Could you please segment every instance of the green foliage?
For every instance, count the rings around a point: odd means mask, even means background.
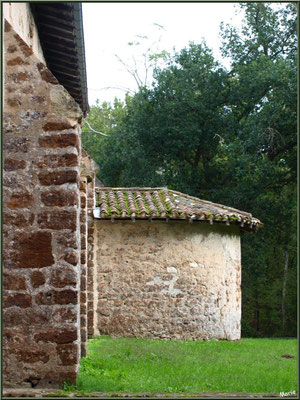
[[[114,105],[104,103],[93,108],[89,117],[92,125],[110,136],[106,137],[83,133],[84,147],[100,166],[99,178],[106,186],[164,186],[212,201],[250,212],[264,223],[264,227],[255,235],[245,234],[242,238],[242,278],[243,310],[242,331],[244,336],[296,336],[296,228],[297,104],[297,60],[296,9],[293,4],[286,4],[274,11],[268,3],[250,2],[239,4],[244,16],[244,22],[241,32],[231,26],[223,26],[221,30],[223,41],[222,49],[223,55],[231,58],[231,67],[229,71],[216,62],[205,43],[198,44],[190,43],[188,47],[173,55],[165,55],[166,67],[155,69],[153,86],[149,88],[141,86],[134,96],[127,96],[125,104],[116,101]]]
[[[88,392],[88,391],[142,393],[147,392],[173,393],[196,392],[230,392],[273,393],[286,392],[297,389],[297,341],[292,339],[244,339],[239,342],[215,341],[172,341],[126,338],[114,339],[107,337],[100,337],[89,341],[88,350],[89,357],[81,359],[80,370],[77,385],[77,390]],[[296,357],[291,359],[282,358],[282,354],[290,354]]]

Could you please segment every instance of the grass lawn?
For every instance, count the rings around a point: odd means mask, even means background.
[[[82,359],[77,384],[77,390],[84,391],[115,392],[129,392],[133,393],[144,392],[200,392],[204,391],[221,392],[278,393],[282,392],[297,391],[297,339],[243,339],[239,342],[215,341],[174,341],[152,340],[129,338],[112,338],[103,336],[89,340],[88,351],[88,357]],[[290,354],[295,358],[282,358],[283,354]]]

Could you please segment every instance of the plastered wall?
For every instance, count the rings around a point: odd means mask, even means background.
[[[3,2],[3,16],[10,24],[14,30],[25,42],[32,50],[36,57],[45,64],[45,61],[40,43],[36,26],[30,7],[29,3]]]
[[[190,224],[185,221],[154,221],[150,223],[146,221],[114,221],[96,220],[95,225],[95,264],[97,268],[97,279],[98,301],[94,306],[97,314],[97,328],[101,334],[169,339],[199,339],[212,338],[232,340],[240,339],[241,293],[240,235],[237,227],[229,227],[219,224],[194,223]]]

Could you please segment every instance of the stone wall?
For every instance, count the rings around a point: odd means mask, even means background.
[[[88,315],[87,313],[88,321],[88,333],[89,337],[97,336],[99,333],[97,326],[97,315],[96,308],[98,297],[97,267],[96,251],[95,244],[95,227],[93,215],[93,209],[95,206],[95,178],[88,185],[87,195],[88,213]]]
[[[195,223],[190,224],[185,221],[155,221],[151,223],[147,221],[114,221],[96,220],[95,224],[96,232],[96,251],[98,286],[98,302],[95,306],[98,320],[97,325],[100,333],[116,336],[126,336],[169,339],[191,339],[212,338],[234,340],[240,339],[241,299],[241,290],[240,237],[239,228],[218,224]]]
[[[41,61],[34,55],[33,51],[5,20],[4,55],[4,89],[3,140],[4,161],[3,184],[3,287],[3,369],[5,386],[26,386],[33,387],[61,385],[66,380],[75,382],[80,356],[80,194],[79,189],[80,161],[80,123],[82,115],[80,108]]]

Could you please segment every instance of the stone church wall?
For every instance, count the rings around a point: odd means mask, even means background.
[[[199,339],[212,338],[232,340],[240,339],[241,300],[241,270],[240,237],[239,228],[217,224],[194,223],[190,224],[185,221],[155,221],[151,223],[147,221],[114,221],[96,220],[95,225],[95,237],[98,292],[98,303],[93,305],[97,312],[97,326],[100,333],[109,335],[169,339]]]
[[[79,189],[80,169],[80,123],[82,116],[80,108],[32,50],[5,20],[4,51],[4,89],[3,138],[4,170],[3,175],[3,360],[4,386],[27,386],[32,387],[61,385],[66,380],[75,382],[80,356],[80,193]]]

